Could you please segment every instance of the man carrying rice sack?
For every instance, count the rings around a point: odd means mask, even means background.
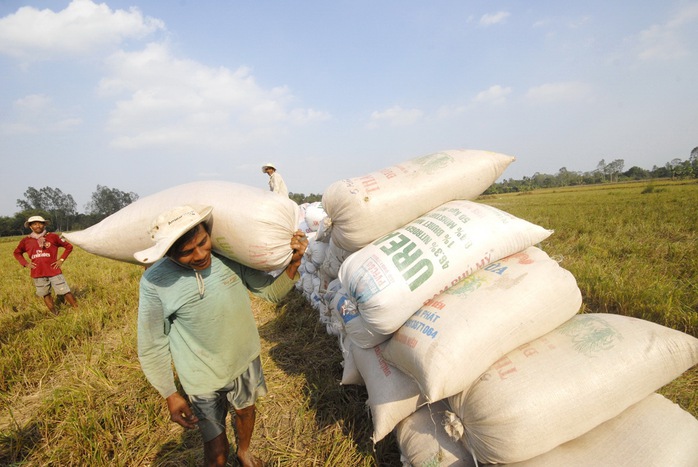
[[[272,302],[278,302],[291,290],[300,277],[298,270],[307,245],[304,233],[297,231],[290,239],[291,261],[277,278],[212,252],[210,229],[211,207],[180,206],[162,213],[154,222],[150,232],[155,245],[133,255],[141,263],[152,264],[141,277],[138,320],[138,352],[143,371],[149,381],[166,400],[171,420],[188,429],[199,428],[204,442],[205,465],[225,466],[228,458],[229,444],[226,432],[226,419],[230,405],[234,412],[234,427],[237,437],[237,457],[243,467],[258,466],[262,463],[253,456],[249,448],[255,422],[255,401],[267,392],[260,360],[261,344],[247,291]],[[189,402],[177,392],[172,369],[172,361],[182,385],[189,397]]]

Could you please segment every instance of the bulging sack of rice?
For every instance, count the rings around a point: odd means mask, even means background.
[[[450,409],[444,401],[439,401],[422,407],[399,423],[395,430],[397,442],[400,450],[403,466],[418,467],[474,467],[475,463],[465,448],[459,443],[451,439],[445,431],[443,418],[445,412]]]
[[[339,269],[344,260],[350,255],[350,253],[336,246],[336,244],[330,239],[328,242],[328,248],[327,248],[324,261],[320,269],[329,277],[335,280],[338,276]]]
[[[311,230],[317,232],[321,225],[323,220],[328,216],[324,209],[321,202],[313,202],[309,203],[305,210],[305,218],[306,223]]]
[[[342,322],[343,327],[350,340],[357,346],[365,349],[374,347],[390,339],[391,335],[384,335],[375,332],[366,327],[364,322],[354,303],[350,298],[346,290],[342,286],[335,294],[328,308],[333,315]]]
[[[444,204],[350,255],[341,265],[338,278],[352,297],[367,326],[379,334],[391,334],[401,327],[426,301],[441,293],[491,262],[516,253],[540,242],[550,235],[551,231],[490,206],[466,200],[456,200]]]
[[[396,368],[390,365],[382,356],[382,345],[377,346],[371,349],[362,349],[352,345],[351,349],[355,364],[359,371],[365,384],[368,395],[367,404],[370,410],[374,431],[372,438],[373,442],[377,443],[390,433],[398,423],[410,415],[427,402],[414,380]]]
[[[679,406],[659,394],[655,393],[628,408],[619,415],[603,423],[589,432],[550,451],[527,461],[510,464],[507,467],[550,467],[627,466],[654,466],[695,467],[698,463],[698,420]]]
[[[93,254],[125,262],[137,263],[132,254],[153,245],[149,230],[154,219],[165,210],[181,205],[208,205],[213,207],[211,236],[214,250],[222,255],[259,270],[270,271],[284,268],[290,261],[292,254],[289,241],[297,227],[299,208],[295,202],[266,190],[225,181],[205,181],[179,185],[139,199],[96,224],[84,230],[63,234],[70,242]]]
[[[579,437],[619,414],[673,380],[698,363],[698,338],[648,321],[612,314],[582,314],[574,317],[553,331],[509,353],[490,367],[469,389],[449,398],[449,404],[462,423],[466,433],[460,439],[481,463],[512,463],[531,459]]]
[[[427,399],[433,401],[444,399],[466,389],[492,364],[508,352],[555,329],[577,313],[582,303],[581,293],[574,276],[540,249],[532,246],[520,252],[489,264],[423,305],[392,337],[386,345],[383,356],[391,363],[415,378]]]
[[[343,359],[342,365],[343,369],[342,378],[340,384],[343,385],[356,385],[365,386],[365,383],[354,361],[353,354],[351,350],[352,342],[345,333],[340,335],[339,341]]]
[[[304,258],[312,262],[316,268],[320,268],[325,260],[326,252],[328,248],[329,244],[314,239],[309,241]]]
[[[494,183],[514,159],[514,157],[488,151],[474,150],[449,150],[417,158],[358,177],[334,182],[323,192],[322,205],[332,223],[331,236],[340,248],[353,252],[444,203],[456,199],[475,199]]]

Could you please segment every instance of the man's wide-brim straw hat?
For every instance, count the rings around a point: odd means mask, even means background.
[[[28,228],[31,223],[36,222],[41,222],[48,226],[49,222],[49,221],[45,219],[41,216],[31,216],[24,224],[24,228]]]
[[[163,257],[174,243],[183,235],[199,223],[209,221],[213,207],[209,206],[202,206],[182,205],[174,208],[160,214],[153,222],[149,230],[150,237],[156,244],[151,247],[133,254],[134,258],[140,262],[146,264],[150,264],[155,262]]]
[[[265,173],[267,168],[271,168],[275,170],[276,170],[276,168],[274,164],[270,162],[268,162],[262,166],[262,172]]]

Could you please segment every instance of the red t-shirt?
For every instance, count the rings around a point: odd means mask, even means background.
[[[54,233],[47,233],[44,237],[45,240],[43,248],[39,247],[38,240],[28,236],[22,239],[14,251],[14,256],[23,267],[29,264],[24,255],[25,252],[36,267],[31,270],[31,278],[46,277],[51,277],[62,273],[61,268],[53,268],[51,265],[58,260],[58,251],[59,247],[65,248],[60,258],[65,259],[72,252],[73,248],[72,244],[62,239]]]

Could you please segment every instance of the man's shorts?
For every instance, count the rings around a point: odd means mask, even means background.
[[[198,425],[204,442],[210,441],[225,431],[226,418],[231,406],[238,410],[254,405],[257,398],[267,395],[267,390],[262,369],[260,357],[257,357],[249,366],[245,372],[224,388],[210,393],[197,395],[189,397],[193,411],[199,420]]]
[[[33,278],[34,284],[36,288],[36,295],[39,297],[44,297],[50,293],[52,288],[54,289],[57,295],[65,295],[71,291],[63,275],[61,274],[49,277],[45,277]]]

